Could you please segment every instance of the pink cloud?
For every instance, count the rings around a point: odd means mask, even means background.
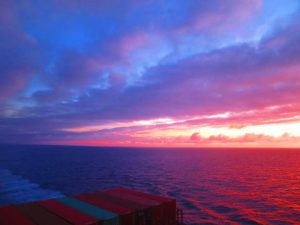
[[[142,146],[146,147],[149,146],[156,147],[154,146],[167,147],[270,147],[274,148],[287,147],[295,147],[299,146],[300,142],[300,137],[291,136],[287,134],[277,137],[261,134],[248,133],[244,135],[236,137],[231,137],[224,135],[214,135],[207,137],[203,137],[197,133],[193,133],[189,138],[180,136],[176,137],[162,137],[154,139],[152,138],[148,139],[142,138],[133,138],[125,137],[120,139],[110,140],[112,139],[98,140],[93,139],[85,140],[70,140],[54,141],[42,142],[49,144],[77,145],[105,146]]]
[[[195,140],[195,142],[200,140],[200,137],[198,132],[195,133],[194,133],[190,136],[190,140],[194,142]]]

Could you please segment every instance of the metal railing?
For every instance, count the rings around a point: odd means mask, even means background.
[[[177,208],[176,211],[176,217],[177,225],[184,225],[183,218],[183,210],[179,208]]]

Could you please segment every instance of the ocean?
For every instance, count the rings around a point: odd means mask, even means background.
[[[294,149],[183,149],[88,147],[1,145],[0,150],[0,205],[4,205],[63,196],[122,186],[144,191],[176,198],[180,206],[184,211],[184,218],[187,225],[206,224],[281,224],[300,224],[300,150]]]

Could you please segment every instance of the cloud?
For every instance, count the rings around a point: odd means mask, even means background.
[[[208,144],[214,146],[222,145],[225,146],[230,146],[233,144],[248,144],[249,146],[253,145],[254,146],[266,146],[279,147],[283,146],[280,144],[283,144],[287,146],[292,146],[297,145],[300,141],[300,137],[291,136],[288,134],[283,134],[282,136],[276,137],[268,135],[261,134],[247,133],[247,134],[240,136],[235,137],[231,137],[224,135],[213,135],[206,138],[205,137],[199,138],[198,136],[198,142],[196,143],[204,145],[204,146]]]
[[[197,132],[195,133],[194,133],[190,136],[190,140],[193,141],[199,141],[200,139],[199,133]]]
[[[1,80],[0,87],[0,100],[8,98],[17,94],[25,88],[27,83],[31,78],[35,72],[39,70],[40,67],[39,60],[36,59],[39,54],[39,49],[36,43],[25,33],[19,29],[17,19],[11,6],[9,3],[4,1],[5,2],[1,2],[0,17],[0,37],[1,41],[0,46],[0,76]]]
[[[291,15],[289,10],[286,15],[290,20],[279,27],[270,23],[266,33],[261,34],[261,38],[254,40],[255,32],[261,28],[257,24],[263,16],[267,6],[261,0],[241,1],[234,0],[218,1],[129,1],[125,4],[121,1],[90,1],[51,0],[18,4],[15,0],[4,2],[0,10],[0,79],[0,115],[2,140],[38,142],[56,140],[93,140],[95,132],[103,142],[107,139],[127,141],[132,140],[129,133],[148,129],[132,126],[126,128],[78,134],[62,131],[62,129],[125,122],[134,124],[134,121],[162,118],[173,118],[177,124],[156,124],[156,128],[179,125],[195,127],[209,125],[214,126],[225,125],[229,127],[242,129],[253,124],[277,123],[298,120],[300,79],[298,75],[300,71],[299,58],[299,11]],[[238,139],[230,140],[226,136],[211,136],[211,141],[223,140],[229,142],[238,142]],[[230,116],[221,118],[205,118],[205,116],[222,114],[230,111]],[[188,141],[198,141],[204,139],[195,131]],[[252,139],[264,139],[273,140],[266,137],[256,137]],[[246,29],[251,36],[244,38]],[[249,135],[242,140],[253,138]],[[162,137],[164,142],[172,142]],[[136,139],[141,143],[146,140]]]

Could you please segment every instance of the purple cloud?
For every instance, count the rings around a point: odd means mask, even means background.
[[[299,12],[297,4],[275,5],[282,14],[274,14],[274,18],[267,18],[270,2],[258,0],[244,1],[231,0],[221,1],[129,1],[125,4],[121,1],[61,1],[51,0],[23,3],[9,1],[4,3],[0,10],[0,79],[0,98],[1,142],[37,142],[74,139],[81,140],[92,139],[94,132],[77,134],[62,130],[67,128],[163,118],[177,118],[219,114],[226,112],[241,112],[261,109],[276,105],[287,111],[280,111],[280,116],[285,117],[284,113],[289,113],[290,118],[298,113],[300,56],[299,52]],[[123,129],[97,132],[101,139],[121,139],[125,142],[128,138]],[[251,123],[260,116],[251,118],[239,117],[226,122],[241,125]],[[190,137],[193,142],[201,137],[196,132]],[[129,126],[128,132],[135,132],[137,128]],[[211,125],[218,123],[210,120]],[[287,105],[293,106],[287,109]]]

